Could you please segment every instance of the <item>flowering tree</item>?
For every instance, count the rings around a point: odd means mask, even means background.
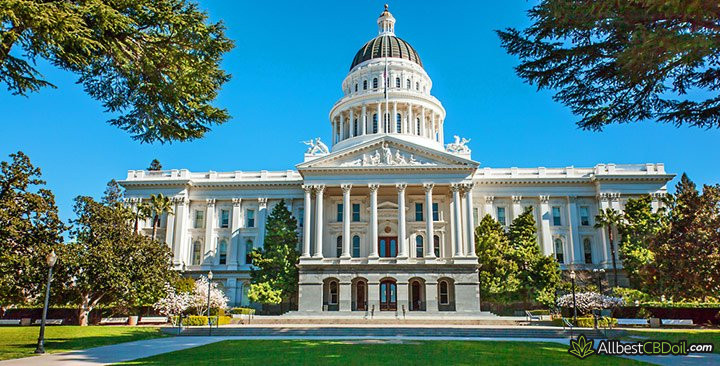
[[[202,276],[197,280],[195,281],[195,285],[193,291],[190,295],[189,307],[194,308],[197,314],[201,315],[207,312],[208,298],[208,281],[207,277]],[[212,282],[210,285],[210,308],[227,308],[228,299],[225,295],[223,291],[218,288],[216,282]]]
[[[178,293],[174,287],[169,284],[165,286],[166,296],[157,301],[154,305],[154,309],[160,313],[168,317],[181,314],[189,307],[191,299],[191,293]]]
[[[575,302],[577,305],[578,313],[585,314],[595,309],[601,309],[610,308],[626,304],[622,298],[603,295],[595,292],[583,292],[581,293],[577,293],[575,297]],[[569,308],[573,308],[573,294],[567,294],[558,298],[557,305],[560,307]]]

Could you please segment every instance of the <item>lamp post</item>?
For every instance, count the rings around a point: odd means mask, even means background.
[[[573,316],[574,324],[577,325],[577,312],[576,301],[575,284],[576,274],[573,269],[570,273],[570,276],[572,285],[573,305]]]
[[[212,328],[210,314],[210,303],[211,283],[213,276],[213,275],[212,271],[209,271],[208,276],[208,301],[207,305],[208,305],[207,313],[209,329],[209,335],[211,335]]]
[[[48,277],[47,281],[45,298],[40,330],[37,347],[34,353],[41,354],[45,353],[44,346],[44,335],[46,323],[50,292],[50,288],[52,277],[52,270],[57,260],[57,256],[54,251],[54,250],[46,256],[46,262],[48,266]]]
[[[598,284],[598,290],[601,295],[603,293],[602,284],[602,277],[604,276],[605,270],[606,269],[599,269],[595,268],[594,270],[593,268],[593,272],[597,274]]]

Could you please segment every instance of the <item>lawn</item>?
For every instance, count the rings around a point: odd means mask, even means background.
[[[77,326],[47,326],[45,334],[45,351],[53,353],[83,349],[119,343],[160,337],[164,336],[157,327],[94,326],[81,327]],[[37,344],[39,326],[14,327],[0,327],[0,360],[32,356]]]
[[[127,362],[120,365],[321,365],[402,365],[406,364],[439,365],[468,365],[489,364],[512,365],[601,365],[638,365],[643,364],[631,360],[613,357],[593,355],[582,361],[567,353],[568,347],[561,344],[549,343],[475,341],[385,341],[359,340],[351,341],[267,340],[249,340],[245,341],[225,341],[203,346]]]
[[[720,354],[720,329],[635,329],[628,331],[628,334],[621,338],[625,341],[638,341],[642,337],[651,340],[667,340],[675,343],[681,340],[685,340],[689,343],[710,343],[714,344],[714,353]]]

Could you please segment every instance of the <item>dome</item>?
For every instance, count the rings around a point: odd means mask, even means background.
[[[351,70],[359,64],[369,60],[387,57],[392,58],[399,58],[411,61],[422,67],[423,66],[419,56],[413,47],[405,41],[393,35],[385,34],[377,37],[366,43],[356,54],[350,68]]]

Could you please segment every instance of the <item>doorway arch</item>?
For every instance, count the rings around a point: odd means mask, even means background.
[[[382,280],[381,279],[379,288],[380,290],[380,311],[393,311],[397,310],[397,284],[395,279],[391,278],[386,278]]]
[[[425,283],[424,279],[420,278],[411,278],[408,283],[409,284],[408,295],[409,311],[426,311],[426,298]]]

